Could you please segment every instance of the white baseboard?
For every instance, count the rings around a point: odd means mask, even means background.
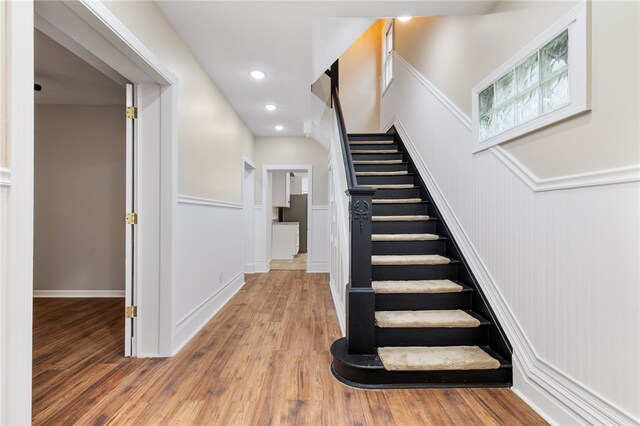
[[[329,266],[329,262],[327,261],[312,261],[308,266],[307,272],[314,273],[329,273],[330,271]]]
[[[245,284],[243,273],[239,273],[205,300],[188,314],[178,321],[174,335],[174,341],[176,345],[172,353],[172,356],[176,355],[216,314],[221,308],[225,306],[228,302]]]
[[[255,263],[245,263],[244,266],[244,273],[247,274],[251,274],[256,272],[255,269]]]
[[[33,290],[33,298],[125,298],[125,290]]]

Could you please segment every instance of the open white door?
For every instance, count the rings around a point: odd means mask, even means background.
[[[127,83],[126,90],[126,216],[125,283],[125,357],[136,356],[135,334],[137,317],[137,304],[135,290],[135,259],[136,227],[137,221],[135,183],[135,157],[136,153],[135,122],[137,118],[137,109],[134,94],[134,85]]]

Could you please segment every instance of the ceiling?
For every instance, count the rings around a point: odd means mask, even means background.
[[[125,88],[62,46],[39,30],[34,30],[34,81],[42,86],[42,90],[35,93],[35,104],[99,105],[125,105]]]
[[[305,1],[237,1],[155,1],[158,7],[250,129],[255,136],[303,136],[303,122],[310,118],[310,85],[366,28],[378,18],[408,15],[416,16],[485,14],[496,1]],[[248,73],[255,69],[266,72],[267,78],[255,82]],[[264,110],[264,104],[274,104],[279,108],[272,112]],[[277,123],[286,128],[280,132],[274,129]]]

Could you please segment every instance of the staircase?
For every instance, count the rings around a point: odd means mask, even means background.
[[[387,134],[351,134],[344,139],[345,167],[352,172],[351,209],[351,281],[347,288],[347,337],[335,341],[330,349],[333,357],[332,371],[336,378],[349,385],[368,388],[449,387],[508,387],[512,382],[511,348],[432,199],[399,137],[393,129]],[[334,95],[338,115],[342,120],[337,90]]]

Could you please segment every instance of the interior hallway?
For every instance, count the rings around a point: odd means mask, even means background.
[[[271,260],[270,265],[270,270],[274,271],[277,270],[297,270],[306,271],[307,267],[307,253],[297,253],[292,260],[282,259],[275,259]]]
[[[543,420],[508,389],[385,390],[367,391],[346,387],[335,380],[329,370],[330,361],[329,346],[340,335],[326,274],[309,274],[299,271],[278,271],[265,274],[247,275],[247,283],[239,292],[176,357],[168,359],[126,359],[122,357],[122,299],[34,299],[34,369],[33,424],[208,424],[231,425],[266,424],[299,424],[320,425],[375,424],[380,425],[473,424],[544,424]]]

